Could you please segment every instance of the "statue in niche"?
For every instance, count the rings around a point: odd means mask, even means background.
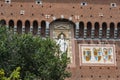
[[[65,35],[62,33],[58,36],[59,40],[58,38],[57,43],[60,47],[60,51],[63,53],[67,51],[67,46],[68,48],[67,41],[65,39]]]

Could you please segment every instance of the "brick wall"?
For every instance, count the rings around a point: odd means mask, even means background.
[[[30,21],[30,24],[31,26],[34,20],[38,21],[38,25],[41,25],[41,21],[43,20],[48,22],[51,23],[56,17],[56,19],[63,18],[72,20],[75,23],[83,21],[84,23],[85,28],[87,26],[87,22],[91,22],[92,23],[92,27],[94,27],[95,22],[98,22],[100,27],[102,27],[102,23],[105,22],[107,23],[107,27],[109,27],[111,22],[113,22],[115,25],[116,28],[119,21],[120,23],[120,1],[118,0],[85,0],[86,3],[87,1],[87,5],[85,6],[81,6],[80,3],[85,1],[83,0],[46,0],[42,0],[42,5],[37,4],[36,5],[34,0],[11,0],[13,1],[9,4],[7,4],[3,1],[5,0],[0,0],[0,20],[4,19],[5,20],[7,25],[10,20],[12,20],[14,21],[16,26],[17,26],[17,21],[20,20],[22,21],[23,25],[24,26],[25,26],[25,22],[26,20]],[[96,67],[88,66],[79,66],[79,55],[78,44],[88,44],[88,41],[86,40],[78,40],[76,41],[75,42],[76,47],[75,45],[76,52],[74,53],[75,55],[75,63],[76,67],[67,69],[72,72],[72,77],[69,79],[67,80],[119,80],[120,78],[120,42],[118,41],[115,42],[116,46],[117,66],[112,67],[108,66],[100,66]],[[112,3],[116,3],[118,5],[115,7],[111,7],[110,4]],[[89,40],[90,44],[95,44],[99,41],[96,41],[92,40],[94,41],[90,41]],[[20,12],[22,9],[24,12],[23,16],[22,14],[21,16]],[[109,40],[108,43],[110,42]]]

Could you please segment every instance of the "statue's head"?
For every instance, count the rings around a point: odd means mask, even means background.
[[[66,38],[65,34],[61,32],[58,36],[58,39],[65,39]]]
[[[62,33],[60,36],[61,39],[64,39],[64,35]]]

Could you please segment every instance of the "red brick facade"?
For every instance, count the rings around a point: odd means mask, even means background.
[[[35,35],[39,35],[43,37],[44,37],[48,36],[53,37],[53,32],[52,23],[59,21],[66,24],[71,22],[72,27],[70,31],[72,33],[70,37],[72,43],[74,43],[72,49],[72,62],[69,67],[68,70],[72,72],[72,76],[69,80],[120,80],[120,1],[118,0],[41,0],[43,4],[36,4],[36,0],[11,0],[11,3],[5,3],[5,0],[0,0],[0,18],[1,22],[0,22],[2,25],[6,25],[5,24],[11,28],[13,28],[14,32],[23,33],[27,33],[31,32]],[[80,56],[79,49],[79,44],[115,44],[115,48],[116,48],[115,52],[116,56],[116,66],[80,66],[80,59],[79,54]]]

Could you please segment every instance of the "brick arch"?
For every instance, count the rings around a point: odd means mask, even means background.
[[[41,36],[44,37],[45,37],[46,33],[46,22],[47,21],[43,20],[41,22]]]
[[[86,37],[89,38],[91,38],[91,36],[92,24],[91,22],[87,22],[87,33]]]
[[[6,20],[5,19],[1,19],[0,22],[0,23],[1,26],[5,26],[6,24]]]
[[[17,30],[18,34],[22,34],[22,25],[23,25],[21,20],[18,20],[17,23]]]
[[[95,22],[94,27],[95,31],[94,29],[94,38],[99,38],[99,30],[100,26],[99,22]]]
[[[9,20],[8,18],[8,25],[9,27],[9,22],[12,21],[14,22],[14,27],[17,26],[17,22],[19,19],[10,18]]]
[[[118,23],[117,24],[117,38],[120,38],[120,22]]]
[[[110,24],[110,37],[109,35],[110,38],[114,38],[114,35],[115,25],[112,21]]]
[[[107,36],[107,24],[108,23],[104,22],[102,24],[102,38],[106,38]]]
[[[64,18],[59,18],[54,20],[50,23],[50,27],[52,27],[51,25],[57,22],[62,22],[67,23],[65,22],[72,24],[74,26],[72,27],[73,29],[72,33],[75,33],[71,36],[73,37],[77,36],[75,35],[76,29],[75,23],[71,20]],[[51,29],[53,28],[49,28]]]
[[[38,22],[39,21],[35,20],[33,22],[33,35],[36,35],[38,31]]]
[[[14,20],[10,19],[12,20],[8,20],[10,21],[8,23],[9,29],[14,29]]]
[[[30,22],[31,21],[27,20],[25,22],[25,32],[26,34],[30,32]]]
[[[79,22],[79,38],[84,38],[84,22],[80,21],[82,22]]]

